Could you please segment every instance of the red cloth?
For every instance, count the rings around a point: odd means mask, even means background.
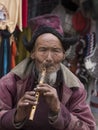
[[[27,26],[28,14],[28,0],[22,0],[22,22],[23,28],[26,28]]]
[[[83,15],[81,12],[82,11],[79,11],[75,13],[72,18],[72,24],[74,29],[81,34],[85,34],[89,32],[90,31],[91,23],[91,19],[84,16]]]
[[[11,68],[14,68],[16,64],[15,62],[16,52],[17,54],[17,49],[15,41],[13,41],[11,47]]]

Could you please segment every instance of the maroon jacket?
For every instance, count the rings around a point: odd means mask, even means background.
[[[40,97],[39,105],[36,107],[38,107],[36,111],[35,116],[33,121],[25,120],[23,124],[19,129],[20,130],[40,130],[38,129],[45,130],[94,130],[96,129],[96,125],[92,114],[90,110],[90,108],[86,103],[86,92],[82,84],[77,78],[77,77],[72,74],[65,66],[61,64],[61,68],[63,75],[63,80],[64,84],[60,87],[62,87],[62,89],[61,108],[57,118],[54,122],[50,122],[49,118],[48,117],[49,111],[48,106],[44,103],[43,98],[44,97]],[[33,63],[29,60],[31,59],[26,59],[18,65],[9,73],[1,79],[0,80],[0,130],[16,130],[14,122],[14,116],[16,109],[17,103],[18,101],[26,91],[30,91],[34,88],[31,87],[34,85],[34,77],[31,77],[31,70]]]

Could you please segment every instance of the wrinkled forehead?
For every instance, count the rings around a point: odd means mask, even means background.
[[[45,45],[52,46],[50,45],[54,45],[57,46],[55,45],[60,46],[62,47],[61,41],[60,41],[58,37],[53,34],[49,33],[45,33],[43,34],[42,34],[37,38],[35,42],[35,46]]]

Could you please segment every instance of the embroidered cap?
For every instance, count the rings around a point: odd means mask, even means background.
[[[58,38],[61,42],[64,49],[65,50],[67,50],[70,46],[71,45],[72,45],[77,42],[77,38],[72,37],[70,38],[65,38],[64,35],[63,30],[61,26],[60,20],[58,16],[52,14],[52,15],[50,14],[49,16],[48,14],[46,15],[38,16],[34,18],[29,21],[29,25],[31,29],[32,33],[32,37],[30,42],[27,41],[26,37],[23,38],[23,43],[26,49],[30,52],[32,51],[35,44],[36,39],[42,34],[47,33],[51,33],[57,37],[58,37]]]

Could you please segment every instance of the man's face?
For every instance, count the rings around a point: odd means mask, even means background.
[[[64,49],[62,47],[60,40],[54,35],[50,33],[46,33],[41,35],[36,39],[35,46],[35,47],[32,53],[31,54],[32,59],[34,59],[38,70],[41,71],[42,67],[45,66],[47,70],[47,72],[51,72],[56,71],[59,69],[60,65],[60,64],[65,57]]]

